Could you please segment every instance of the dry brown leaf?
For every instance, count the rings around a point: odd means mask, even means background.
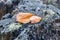
[[[17,21],[21,23],[29,23],[30,21],[30,17],[34,15],[33,13],[19,13],[18,15],[17,13],[16,21]]]
[[[32,13],[19,13],[18,15],[17,13],[16,21],[17,21],[21,23],[29,23],[29,22],[33,23],[37,23],[41,21],[41,17],[37,16],[36,16]]]
[[[37,16],[32,16],[30,19],[31,23],[37,23],[41,21],[41,17]]]

